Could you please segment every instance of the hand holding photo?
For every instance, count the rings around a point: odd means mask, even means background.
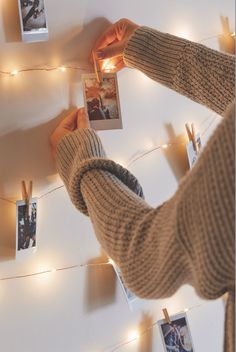
[[[116,74],[103,74],[101,81],[102,82],[98,82],[96,74],[86,74],[82,76],[83,82],[83,86],[85,105],[86,111],[92,126],[95,130],[122,129],[122,123],[120,110],[119,95],[118,90],[117,79]]]
[[[44,0],[18,0],[21,26],[22,38],[23,41],[28,42],[43,41],[48,39],[48,32],[46,15],[45,2]]]
[[[16,220],[17,218],[16,225],[16,255],[17,257],[23,253],[28,253],[34,251],[36,248],[37,241],[36,240],[36,234],[37,212],[37,200],[33,198],[29,205],[23,200],[16,202]]]

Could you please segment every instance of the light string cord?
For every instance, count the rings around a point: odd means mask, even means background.
[[[109,261],[108,262],[100,263],[95,263],[81,264],[77,264],[69,266],[54,269],[50,269],[33,273],[27,274],[17,275],[0,278],[0,281],[6,281],[15,279],[19,279],[31,277],[38,276],[45,274],[59,272],[73,269],[78,268],[96,267],[101,266],[112,265]]]
[[[16,76],[19,73],[29,72],[36,71],[43,71],[48,72],[57,70],[61,70],[63,72],[67,70],[67,69],[74,70],[88,71],[91,70],[91,66],[84,66],[74,65],[76,66],[70,65],[66,65],[64,66],[42,67],[31,68],[15,69],[11,71],[0,70],[0,75]],[[209,40],[218,38],[217,39],[225,37],[225,34],[217,34],[219,35],[214,35],[203,38],[195,42],[199,43],[203,43]],[[235,37],[235,32],[232,32],[227,35],[234,37]]]
[[[146,334],[156,326],[158,326],[158,321],[161,320],[160,318],[159,320],[157,320],[152,324],[145,329],[138,333],[138,337],[135,337],[131,339],[128,339],[120,343],[116,344],[112,347],[110,347],[109,352],[115,352],[119,350],[119,349],[132,343],[139,340],[140,338]],[[198,304],[198,305],[190,307],[173,314],[174,315],[176,315],[186,313],[192,310],[200,307],[204,305],[202,304]],[[106,349],[101,352],[108,352],[108,349]]]
[[[183,142],[176,143],[172,142],[172,143],[163,144],[155,146],[148,150],[146,150],[142,152],[134,158],[131,157],[129,161],[128,161],[126,165],[127,169],[129,167],[137,161],[142,159],[153,152],[158,150],[170,148],[168,147],[173,146],[177,146],[186,144]],[[208,125],[203,131],[203,132],[199,135],[204,136],[209,129],[213,124],[217,118],[219,116],[218,115],[214,113],[207,116],[207,118],[202,122],[200,126],[204,125],[210,118],[212,118],[211,122]],[[56,187],[37,197],[39,200],[65,187],[64,185],[59,185],[61,186]],[[0,196],[0,200],[3,201],[16,205],[16,202]]]

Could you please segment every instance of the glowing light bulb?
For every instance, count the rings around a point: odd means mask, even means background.
[[[168,148],[168,144],[166,144],[162,145],[163,150],[164,149],[167,149]]]
[[[62,72],[65,72],[66,71],[66,67],[62,66],[59,68]]]
[[[103,64],[103,65],[102,69],[107,72],[109,73],[111,70],[115,69],[115,65],[108,61],[111,61],[108,59],[106,59]]]
[[[52,269],[51,272],[54,273],[58,270],[55,269]]]
[[[234,37],[235,37],[235,32],[231,33],[231,36]]]
[[[115,263],[114,262],[110,257],[108,261],[108,262],[110,265],[114,265]]]
[[[184,312],[188,312],[189,310],[190,309],[186,308],[185,307]]]
[[[13,72],[12,70],[10,74],[12,75],[10,76],[15,76],[19,73],[18,72],[17,70],[13,70]]]
[[[130,332],[128,336],[128,338],[130,341],[134,340],[138,340],[140,337],[140,335],[137,330],[134,330]]]

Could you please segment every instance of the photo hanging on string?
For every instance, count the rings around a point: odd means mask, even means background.
[[[84,97],[86,113],[90,121],[91,127],[96,130],[101,130],[122,129],[122,123],[120,107],[119,94],[118,89],[117,78],[116,74],[109,73],[103,74],[101,82],[98,82],[96,74],[92,73],[82,75]]]
[[[31,42],[44,41],[48,40],[48,28],[47,21],[45,4],[45,0],[18,0],[20,20],[21,28],[22,40],[26,42]]]
[[[21,257],[27,254],[31,254],[36,251],[37,241],[36,224],[37,226],[37,199],[33,198],[28,206],[24,200],[18,201],[16,203],[16,257]]]
[[[165,352],[194,352],[194,350],[190,331],[188,322],[187,317],[185,313],[179,314],[171,317],[171,325],[164,320],[158,321],[159,326],[162,339],[165,350]]]

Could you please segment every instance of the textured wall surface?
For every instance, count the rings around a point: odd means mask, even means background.
[[[223,301],[207,302],[197,297],[192,287],[184,286],[174,296],[164,300],[136,302],[130,310],[122,290],[110,265],[87,268],[83,267],[39,276],[0,282],[0,331],[1,351],[6,352],[110,352],[115,344],[125,341],[131,331],[138,328],[142,331],[156,321],[163,318],[161,309],[167,307],[171,315],[187,308],[194,307],[187,313],[196,352],[222,352],[224,315]],[[221,32],[220,15],[228,15],[233,26],[234,4],[232,0],[211,0],[207,1],[177,0],[116,1],[104,0],[50,0],[46,0],[49,29],[49,42],[25,44],[21,41],[17,8],[17,0],[0,0],[0,70],[5,71],[33,67],[47,67],[73,64],[89,67],[89,54],[97,35],[110,23],[126,16],[136,22],[197,41],[201,41],[210,47],[218,48],[217,38],[202,40],[217,35]],[[34,179],[34,196],[39,196],[62,184],[56,173],[49,149],[48,137],[66,111],[74,106],[82,106],[81,70],[56,71],[49,72],[25,72],[13,77],[0,75],[0,197],[17,200],[21,196],[20,181]],[[138,153],[147,149],[154,144],[177,142],[185,135],[184,122],[194,122],[197,130],[203,133],[202,139],[204,144],[221,119],[214,113],[162,87],[135,70],[126,69],[118,74],[121,107],[124,130],[99,132],[108,155],[121,163],[125,164]],[[78,213],[71,204],[63,187],[38,201],[38,249],[36,253],[20,261],[14,259],[12,251],[15,233],[15,208],[13,204],[0,201],[0,278],[73,265],[103,261],[101,251],[88,218]],[[147,202],[154,206],[158,206],[175,192],[180,178],[184,173],[181,148],[172,147],[164,152],[159,149],[133,164],[129,168],[139,179],[143,186]],[[121,348],[120,351],[137,351],[141,352],[164,351],[158,329],[155,325],[151,333],[147,333],[139,340]]]

